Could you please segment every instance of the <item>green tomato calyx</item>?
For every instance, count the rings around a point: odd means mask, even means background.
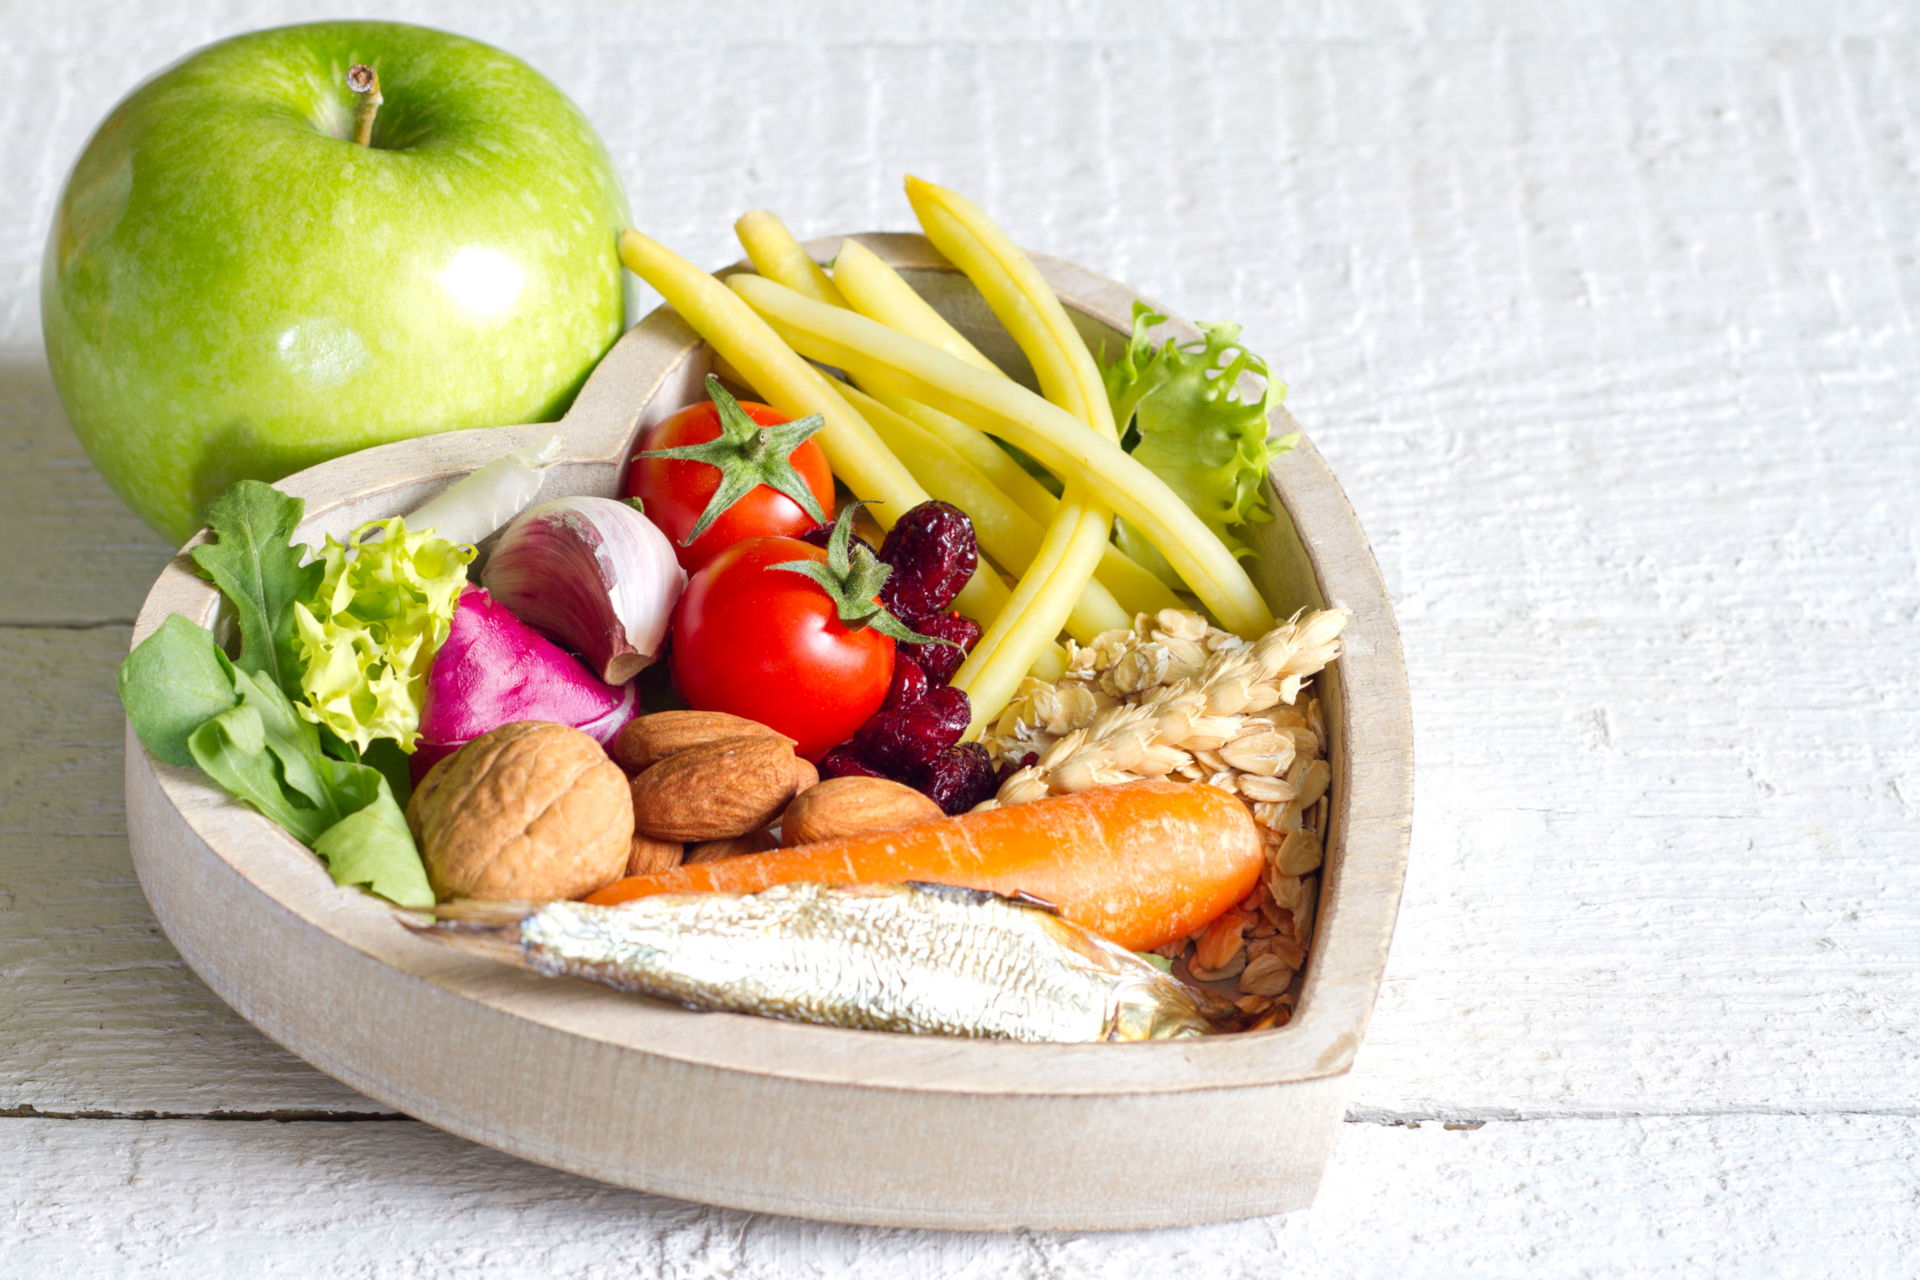
[[[833,601],[841,624],[854,632],[869,627],[899,643],[918,644],[940,643],[953,644],[951,640],[923,635],[906,626],[881,603],[878,596],[893,572],[865,543],[852,538],[851,529],[857,511],[868,503],[857,500],[846,503],[837,515],[826,549],[826,561],[807,559],[779,563],[767,567],[800,574],[821,587]]]
[[[706,390],[719,415],[720,435],[701,444],[638,452],[634,457],[699,461],[716,467],[722,472],[719,485],[690,532],[678,544],[685,548],[704,534],[714,521],[754,488],[764,485],[796,502],[816,523],[825,523],[825,516],[807,481],[791,466],[790,456],[797,447],[825,426],[824,418],[817,414],[763,428],[754,422],[711,373],[706,377]]]

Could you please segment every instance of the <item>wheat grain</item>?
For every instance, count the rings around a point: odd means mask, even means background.
[[[1315,876],[1323,856],[1331,770],[1324,757],[1325,723],[1319,699],[1300,697],[1308,681],[1337,656],[1347,612],[1332,609],[1297,615],[1252,643],[1208,625],[1201,615],[1176,609],[1138,616],[1132,629],[1104,633],[1085,645],[1071,644],[1064,676],[1055,684],[1029,678],[982,740],[998,762],[1036,755],[1036,762],[1013,772],[983,809],[1152,776],[1206,782],[1242,798],[1262,832],[1268,872],[1248,900],[1189,939],[1160,949],[1200,982],[1236,982],[1244,1011],[1265,1014],[1261,1026],[1286,1020],[1294,1003],[1287,991],[1304,962],[1312,927]]]

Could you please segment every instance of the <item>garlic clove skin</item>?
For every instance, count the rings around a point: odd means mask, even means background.
[[[528,625],[582,656],[607,684],[623,684],[658,659],[663,649],[671,613],[688,579],[665,535],[635,507],[610,498],[584,496],[560,499],[527,509],[503,531],[485,566],[481,581],[491,594]]]
[[[455,543],[475,546],[523,511],[538,494],[547,468],[558,459],[564,448],[561,438],[555,434],[536,446],[497,458],[457,481],[406,516],[408,529],[430,529]]]

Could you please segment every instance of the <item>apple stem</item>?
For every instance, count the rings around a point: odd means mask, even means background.
[[[383,101],[377,72],[370,65],[354,64],[347,72],[347,85],[359,98],[354,124],[353,140],[357,145],[370,146],[375,115]]]

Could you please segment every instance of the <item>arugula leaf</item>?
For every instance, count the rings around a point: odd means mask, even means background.
[[[297,709],[278,688],[267,682],[264,677],[241,672],[236,680],[244,707],[250,708],[260,717],[266,749],[278,764],[280,777],[287,791],[325,816],[320,830],[344,813],[333,792],[330,776],[325,766],[327,758],[318,732],[298,715]],[[303,836],[303,841],[312,844],[312,840]]]
[[[436,902],[405,816],[386,779],[370,766],[329,762],[340,774],[335,783],[337,793],[359,805],[315,840],[313,850],[326,861],[333,881],[341,885],[357,885],[402,907],[429,908]]]
[[[372,765],[335,759],[323,750],[319,728],[301,718],[290,700],[262,676],[236,672],[239,704],[201,724],[188,738],[194,761],[216,782],[307,845],[324,860],[336,884],[362,887],[401,906],[431,907],[433,898],[414,840],[388,781]]]
[[[234,668],[209,632],[177,614],[168,617],[123,660],[118,672],[118,691],[130,724],[141,742],[158,758],[173,765],[186,766],[196,763],[188,747],[188,736],[199,726],[238,703]]]
[[[223,592],[232,608],[242,644],[236,664],[241,670],[261,672],[290,697],[298,697],[301,665],[294,647],[294,602],[310,595],[319,585],[324,570],[318,563],[302,566],[306,548],[291,541],[305,504],[259,481],[241,480],[208,505],[205,515],[215,541],[192,549],[194,562]]]
[[[279,770],[281,751],[270,748],[264,720],[256,706],[242,704],[205,722],[190,735],[189,744],[196,764],[221,786],[309,846],[337,819],[331,811],[315,808],[287,788]]]
[[[377,770],[385,779],[397,803],[404,809],[411,795],[412,787],[410,758],[393,739],[378,739],[373,742],[365,752],[359,754],[359,761]],[[353,762],[352,747],[346,746],[344,755],[329,746],[328,754],[334,758]],[[323,728],[322,732],[323,742],[332,735]]]
[[[1297,434],[1269,440],[1270,416],[1285,396],[1285,385],[1272,376],[1265,362],[1239,344],[1240,327],[1232,324],[1202,324],[1203,341],[1183,346],[1170,339],[1156,348],[1147,331],[1167,318],[1136,302],[1131,339],[1112,362],[1102,361],[1102,375],[1122,437],[1133,456],[1166,481],[1239,557],[1253,554],[1234,529],[1272,519],[1262,494],[1268,465],[1297,442]],[[1162,557],[1133,529],[1121,521],[1118,538],[1123,550],[1166,577],[1172,573]],[[1265,388],[1259,399],[1243,399],[1237,384],[1245,372],[1261,377]]]

